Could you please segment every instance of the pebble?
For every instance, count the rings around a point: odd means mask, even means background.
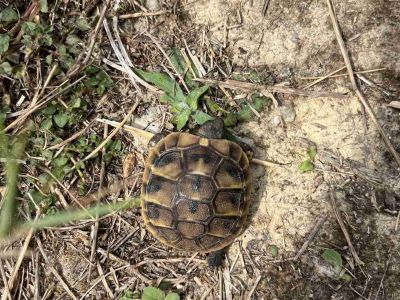
[[[281,106],[280,109],[281,115],[283,119],[286,123],[289,123],[294,121],[296,116],[295,112],[293,108],[289,106]]]

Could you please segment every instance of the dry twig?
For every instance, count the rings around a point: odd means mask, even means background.
[[[359,257],[351,241],[351,239],[346,227],[343,221],[337,206],[336,199],[333,191],[331,189],[330,194],[330,201],[332,208],[332,209],[339,224],[347,242],[350,251],[357,265],[362,265],[364,264]]]
[[[169,12],[167,11],[158,11],[156,12],[141,12],[128,14],[120,15],[119,14],[118,19],[127,19],[132,18],[145,17],[156,16],[166,14]]]
[[[326,92],[314,91],[308,91],[303,89],[299,89],[282,86],[277,85],[269,86],[263,85],[247,82],[232,80],[229,79],[225,81],[221,81],[209,79],[195,79],[196,81],[212,85],[215,85],[232,89],[236,89],[250,91],[257,91],[261,92],[265,90],[274,93],[282,93],[298,95],[308,97],[313,97],[317,98],[319,97],[342,98],[346,98],[347,96],[343,94],[337,93]]]
[[[111,138],[115,136],[123,126],[129,119],[138,106],[140,102],[140,100],[137,100],[131,109],[126,116],[122,121],[110,134],[107,138],[103,140],[103,141],[98,147],[85,157],[82,161],[86,161],[91,158],[99,152],[111,139]]]
[[[300,249],[295,256],[291,259],[289,260],[298,260],[303,254],[307,249],[325,222],[327,218],[327,216],[325,215],[320,218],[319,219],[313,229],[310,233],[308,237],[305,241]]]
[[[331,0],[327,0],[329,12],[336,36],[343,57],[346,65],[352,86],[357,96],[380,133],[389,151],[391,152],[397,163],[400,167],[400,157],[396,150],[392,144],[389,138],[378,121],[374,111],[369,103],[360,90],[357,83],[355,79],[354,73],[348,52],[345,45],[342,35],[340,31],[338,22],[336,14],[335,14]]]

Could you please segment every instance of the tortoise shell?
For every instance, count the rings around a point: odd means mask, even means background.
[[[146,226],[150,233],[163,243],[178,249],[187,251],[208,252],[219,250],[230,244],[242,232],[247,217],[250,204],[250,194],[251,178],[248,158],[240,146],[233,142],[227,140],[209,139],[186,133],[171,133],[160,141],[150,150],[144,173],[141,195],[142,215]]]

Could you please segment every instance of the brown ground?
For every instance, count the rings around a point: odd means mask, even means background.
[[[116,298],[127,289],[132,290],[162,282],[181,294],[181,299],[249,299],[285,299],[400,299],[400,226],[398,216],[400,205],[399,169],[359,101],[353,95],[348,77],[343,76],[325,80],[308,89],[349,93],[349,98],[309,98],[279,94],[275,95],[279,104],[263,111],[259,119],[239,125],[235,130],[255,144],[256,157],[285,164],[281,167],[264,168],[254,165],[254,203],[249,226],[244,234],[231,246],[225,266],[219,270],[209,269],[204,262],[204,256],[176,252],[160,244],[145,232],[142,226],[139,208],[115,215],[100,221],[97,254],[98,264],[107,275],[103,283],[97,266],[93,267],[90,281],[88,276],[92,223],[88,222],[39,234],[52,266],[57,269],[76,295],[82,296],[88,291],[87,299],[107,299],[107,288]],[[129,20],[120,25],[124,28],[123,37],[134,65],[154,70],[167,63],[146,36],[135,36],[147,28],[167,49],[173,46],[184,47],[183,38],[209,73],[206,77],[222,79],[239,75],[254,82],[267,84],[282,83],[301,88],[312,82],[308,77],[323,76],[345,65],[337,44],[325,1],[271,1],[265,18],[261,15],[262,1],[210,0],[206,1],[183,1],[163,3],[162,8],[174,13],[148,18]],[[363,75],[377,85],[371,86],[360,80],[360,85],[395,147],[400,152],[400,112],[386,105],[400,96],[400,2],[368,0],[356,1],[345,0],[334,3],[339,22],[356,71],[383,69]],[[137,117],[130,123],[157,132],[164,127],[171,128],[166,106],[150,107],[154,97],[150,95],[147,103],[139,108]],[[333,189],[338,207],[355,249],[364,265],[356,265],[347,243],[332,211],[330,193]],[[329,248],[341,253],[347,277],[338,279],[330,265],[321,258],[322,251]],[[43,269],[43,290],[49,289],[57,295],[56,299],[70,299],[49,271]],[[108,119],[119,121],[123,116],[118,93],[104,109]],[[320,219],[326,216],[326,220],[319,229],[316,237],[299,259],[286,260],[296,254]],[[307,157],[307,150],[312,146],[317,149],[314,172],[300,173],[298,167]],[[134,149],[144,153],[144,147],[128,135],[121,134],[127,153]],[[122,160],[109,167],[108,182],[121,174]],[[121,94],[128,99],[131,95],[128,81],[122,81]],[[102,55],[111,54],[107,39],[103,37]],[[210,48],[214,51],[214,61],[219,67],[211,67]],[[277,245],[278,255],[273,257],[270,248]],[[139,158],[136,172],[143,166]]]

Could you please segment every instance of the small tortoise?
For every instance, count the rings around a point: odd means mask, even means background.
[[[141,194],[142,216],[149,232],[163,243],[180,250],[210,253],[208,260],[210,266],[216,266],[222,263],[223,249],[233,242],[236,237],[240,235],[244,228],[250,204],[250,193],[251,181],[249,160],[247,155],[237,143],[223,139],[223,123],[220,119],[205,123],[200,129],[197,136],[187,133],[172,133],[166,136],[159,134],[155,135],[149,144],[149,153],[143,177],[143,182]]]

